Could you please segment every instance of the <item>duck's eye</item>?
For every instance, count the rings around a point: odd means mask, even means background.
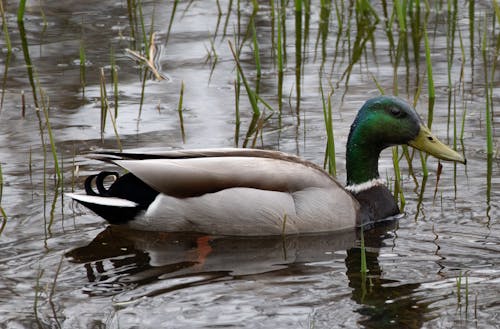
[[[395,107],[391,107],[390,111],[393,116],[398,117],[402,114],[400,113],[402,113],[400,108]]]

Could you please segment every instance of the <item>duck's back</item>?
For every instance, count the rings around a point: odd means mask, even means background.
[[[358,222],[359,204],[341,185],[320,168],[313,164],[296,157],[273,151],[230,149],[213,149],[209,150],[177,151],[148,154],[102,153],[97,156],[103,160],[112,162],[124,168],[159,193],[152,203],[131,220],[127,221],[127,225],[137,229],[166,231],[194,231],[214,234],[233,235],[271,235],[333,231],[354,227]]]

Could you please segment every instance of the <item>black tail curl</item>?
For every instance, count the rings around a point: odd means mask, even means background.
[[[87,195],[98,196],[109,196],[109,190],[104,185],[104,180],[109,176],[113,176],[115,181],[119,179],[119,174],[116,172],[112,172],[104,171],[97,174],[88,176],[85,181],[85,190]],[[97,192],[93,189],[92,184],[95,180],[95,187],[97,188]]]
[[[122,208],[118,207],[102,205],[79,201],[99,215],[113,224],[121,224],[134,219],[139,212],[147,209],[159,193],[134,175],[130,173],[120,176],[117,172],[103,171],[98,174],[87,177],[84,184],[87,195],[103,197],[114,197],[129,200],[137,203],[137,207],[133,208],[127,207]],[[107,188],[104,181],[109,177],[114,177],[114,182]]]

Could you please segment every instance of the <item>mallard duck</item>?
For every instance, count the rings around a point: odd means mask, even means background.
[[[85,182],[86,194],[68,194],[71,198],[89,208],[112,224],[122,224],[134,229],[154,231],[189,231],[220,235],[256,236],[323,232],[351,229],[367,222],[374,222],[400,213],[399,209],[390,191],[379,177],[378,162],[380,152],[388,146],[406,144],[430,154],[440,159],[465,163],[464,157],[438,140],[423,123],[414,109],[404,101],[395,97],[381,96],[369,100],[363,105],[351,127],[348,139],[346,157],[347,183],[345,187],[314,163],[277,151],[253,149],[222,149],[176,150],[152,154],[146,153],[101,152],[93,155],[97,159],[115,164],[129,172],[121,176],[117,173],[105,171],[88,177]],[[105,182],[110,175],[116,180],[108,189]]]

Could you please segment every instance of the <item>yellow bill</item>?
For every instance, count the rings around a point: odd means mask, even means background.
[[[443,143],[433,135],[431,131],[425,126],[421,124],[420,131],[416,138],[407,143],[409,145],[417,149],[427,153],[439,159],[459,162],[465,164],[466,162],[463,156],[452,149]]]

